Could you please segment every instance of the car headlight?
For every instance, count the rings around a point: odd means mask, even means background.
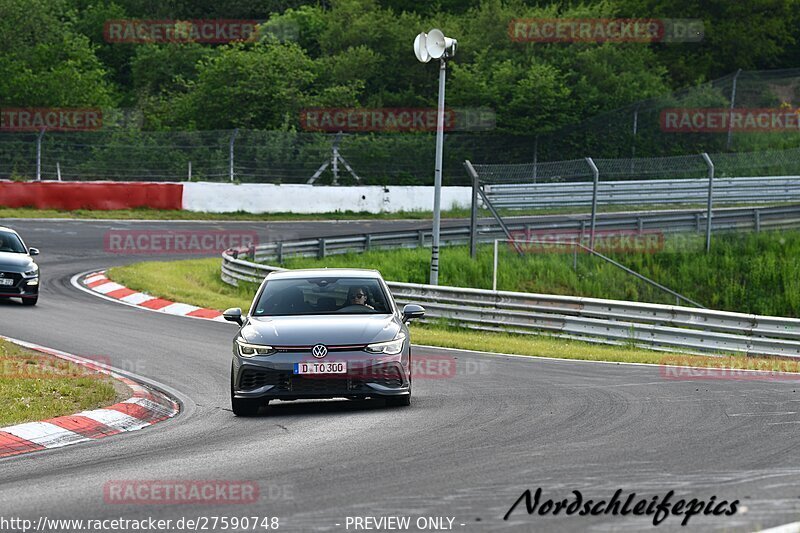
[[[32,269],[27,271],[23,273],[23,277],[28,278],[37,277],[38,275],[39,270],[37,265],[34,265]]]
[[[402,350],[406,336],[401,332],[393,341],[370,344],[365,348],[366,351],[371,353],[393,355],[399,354]]]
[[[237,346],[239,355],[246,358],[253,357],[257,355],[271,355],[276,352],[273,347],[264,345],[250,344],[240,339],[236,339]]]

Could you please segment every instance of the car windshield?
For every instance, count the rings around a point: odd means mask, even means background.
[[[0,252],[27,253],[27,252],[23,244],[17,235],[13,233],[0,231]]]
[[[330,277],[278,279],[267,281],[252,316],[320,315],[337,314],[385,314],[391,312],[389,304],[378,280],[374,278]]]

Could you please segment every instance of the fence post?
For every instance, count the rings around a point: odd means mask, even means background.
[[[41,182],[41,151],[42,139],[45,133],[45,129],[43,127],[40,131],[36,141],[37,145],[36,166],[36,180]]]
[[[190,160],[188,163],[188,179],[187,179],[190,183],[192,180],[192,163]]]
[[[713,214],[712,209],[713,191],[714,169],[714,165],[708,154],[704,152],[702,156],[708,167],[708,188],[707,211],[706,240],[706,253],[710,252],[712,225],[712,218]]]
[[[56,165],[57,175],[57,179],[59,182],[62,181],[61,177],[60,162],[57,162]]]
[[[476,256],[477,236],[477,207],[478,197],[479,177],[468,159],[464,164],[466,169],[471,178],[472,188],[470,222],[470,235],[469,239],[470,253],[470,257],[475,260]]]
[[[493,275],[492,290],[495,291],[497,290],[497,279],[498,257],[498,239],[494,239],[493,258]]]
[[[235,181],[234,162],[234,145],[235,139],[238,133],[238,128],[233,130],[230,138],[229,151],[229,167],[230,181]]]
[[[599,178],[599,170],[590,156],[585,159],[592,171],[593,175],[593,187],[592,200],[591,217],[590,240],[590,249],[594,250],[595,235],[597,202]]]
[[[760,210],[755,208],[754,213],[755,232],[759,234],[761,227],[760,214]]]
[[[733,79],[732,86],[731,100],[729,109],[728,126],[726,146],[726,150],[730,148],[732,137],[732,125],[733,111],[735,104],[737,84],[738,78],[743,69],[738,69]]]

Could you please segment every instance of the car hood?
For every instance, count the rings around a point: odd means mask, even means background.
[[[308,346],[320,343],[327,345],[354,345],[393,340],[401,328],[401,322],[393,315],[382,314],[376,315],[323,315],[252,317],[242,329],[241,334],[248,343],[282,346]]]
[[[29,255],[21,253],[0,252],[0,271],[13,272],[24,272],[31,269],[34,262],[32,258]]]

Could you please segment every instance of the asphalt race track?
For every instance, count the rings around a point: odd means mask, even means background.
[[[657,367],[556,361],[415,348],[414,354],[457,357],[455,375],[415,380],[412,407],[386,410],[380,402],[339,401],[278,403],[253,420],[233,417],[229,403],[230,344],[236,326],[144,311],[102,300],[75,289],[68,280],[77,273],[160,256],[115,255],[103,252],[103,234],[109,229],[256,230],[262,239],[331,235],[428,225],[424,222],[182,223],[12,220],[2,222],[20,231],[29,246],[41,248],[42,294],[38,306],[29,309],[14,301],[0,303],[0,334],[81,355],[105,355],[116,366],[161,382],[176,391],[185,408],[177,418],[147,429],[88,443],[0,460],[0,517],[89,519],[236,516],[279,517],[281,531],[346,531],[346,516],[408,516],[452,518],[455,531],[673,531],[748,531],[800,520],[800,475],[798,439],[800,424],[800,382],[787,380],[668,380]],[[682,528],[681,517],[670,516],[654,529],[651,516],[529,516],[522,503],[505,522],[502,518],[525,490],[542,488],[543,499],[573,498],[572,491],[580,490],[585,499],[610,499],[617,489],[648,499],[674,490],[678,498],[741,502],[735,516],[696,515]],[[261,496],[252,504],[180,505],[131,505],[105,502],[103,485],[112,480],[179,480],[257,481]]]

